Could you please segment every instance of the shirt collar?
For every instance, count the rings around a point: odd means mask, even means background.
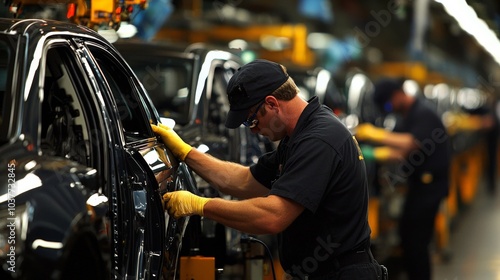
[[[312,98],[308,100],[308,104],[303,111],[300,116],[298,120],[294,130],[290,138],[292,138],[306,127],[310,121],[311,117],[314,113],[320,109],[321,105],[317,96],[313,96]]]

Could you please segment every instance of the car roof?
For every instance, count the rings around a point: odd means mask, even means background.
[[[16,33],[29,35],[30,38],[45,35],[52,32],[64,32],[77,33],[82,35],[97,36],[103,39],[98,33],[91,29],[87,27],[68,22],[64,22],[60,21],[43,19],[22,19],[0,18],[0,32],[9,33]]]

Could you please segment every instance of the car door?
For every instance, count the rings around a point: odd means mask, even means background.
[[[109,167],[119,177],[119,184],[110,187],[110,195],[117,203],[110,204],[113,220],[113,240],[117,240],[116,248],[124,253],[114,260],[118,267],[124,268],[116,273],[120,276],[132,276],[138,279],[155,279],[161,277],[164,267],[168,272],[162,276],[174,275],[177,264],[176,255],[179,249],[183,231],[190,218],[175,220],[168,219],[166,224],[161,197],[165,192],[181,189],[194,190],[193,181],[190,177],[190,173],[185,165],[180,165],[166,148],[158,142],[149,125],[150,121],[158,121],[158,115],[135,79],[129,68],[109,46],[93,42],[76,41],[81,53],[81,59],[88,64],[87,71],[95,77],[96,86],[101,93],[110,115],[110,133],[115,142],[112,148],[115,165]]]
[[[46,67],[44,81],[45,102],[43,103],[42,146],[46,155],[63,157],[95,168],[98,174],[95,188],[110,203],[91,208],[95,211],[98,208],[106,213],[105,227],[110,230],[105,232],[111,242],[112,273],[117,276],[132,275],[138,279],[145,279],[152,275],[160,275],[162,262],[165,231],[162,203],[155,175],[163,175],[162,172],[171,173],[172,166],[164,149],[155,146],[155,140],[147,121],[137,121],[133,127],[127,127],[117,118],[112,108],[117,103],[113,101],[110,91],[102,90],[110,88],[102,74],[92,71],[97,69],[86,51],[77,40],[52,40],[45,59]],[[127,147],[124,134],[134,133],[140,148]],[[119,72],[124,67],[118,61],[108,61]],[[125,109],[132,114],[140,111],[140,105]],[[152,169],[144,160],[145,155],[151,159]],[[160,154],[164,157],[165,161],[160,160]]]
[[[49,275],[59,275],[59,279],[105,279],[109,277],[111,267],[108,261],[110,255],[109,240],[106,236],[107,220],[107,203],[92,203],[93,198],[103,195],[105,178],[103,165],[105,161],[102,152],[108,141],[97,142],[91,135],[91,131],[99,131],[102,114],[97,109],[91,98],[93,93],[68,38],[54,36],[39,44],[36,52],[38,56],[32,60],[32,65],[37,65],[30,70],[34,77],[32,87],[37,94],[30,97],[26,103],[36,104],[37,108],[27,111],[25,121],[27,127],[35,126],[37,133],[30,134],[27,129],[25,133],[38,140],[32,149],[38,151],[31,161],[37,164],[25,178],[26,186],[34,185],[27,178],[31,176],[40,178],[39,187],[26,192],[18,201],[25,200],[30,214],[23,255],[24,262],[22,272],[23,278],[49,278]],[[33,246],[41,240],[49,240],[51,245]],[[52,251],[46,248],[51,247]]]

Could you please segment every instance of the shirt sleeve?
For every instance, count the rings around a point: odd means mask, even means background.
[[[273,151],[265,154],[260,157],[257,163],[251,166],[250,169],[252,175],[255,179],[266,187],[270,189],[273,183],[276,179],[278,175],[279,162],[278,161],[277,151]]]

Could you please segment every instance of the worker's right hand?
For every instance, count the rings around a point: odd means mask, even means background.
[[[164,207],[167,212],[176,219],[187,216],[196,215],[203,216],[205,204],[211,199],[209,198],[198,196],[188,191],[182,190],[179,191],[169,192],[163,195]]]
[[[369,123],[363,123],[358,125],[355,129],[355,136],[357,140],[362,141],[372,141],[379,142],[386,138],[388,133],[388,131],[383,128],[380,128],[373,125]]]
[[[176,157],[183,161],[192,149],[192,146],[184,142],[174,130],[169,127],[160,123],[157,125],[151,124],[152,130],[161,137],[162,142],[173,152]]]

